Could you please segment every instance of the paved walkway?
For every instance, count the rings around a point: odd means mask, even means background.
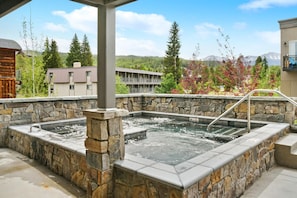
[[[0,148],[0,197],[6,198],[20,198],[18,197],[27,198],[66,198],[77,197],[82,198],[86,197],[86,193],[61,177],[48,170],[46,167],[42,166],[36,162],[12,150],[8,149]]]
[[[267,172],[263,173],[261,177],[247,190],[241,198],[296,198],[297,196],[297,171],[296,169],[292,169],[276,166]]]
[[[84,198],[86,197],[86,193],[61,177],[51,172],[47,168],[20,154],[12,150],[8,149],[0,148],[0,197],[19,198],[19,197],[28,198],[69,198],[73,197]],[[269,171],[264,173],[244,194],[241,198],[297,198],[297,170],[276,166]]]

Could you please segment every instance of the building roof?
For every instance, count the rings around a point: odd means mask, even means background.
[[[280,29],[292,28],[297,27],[297,18],[289,18],[291,19],[281,20],[278,21],[280,26]]]
[[[21,51],[21,47],[17,42],[13,40],[5,39],[0,38],[0,48],[9,49],[13,49],[17,51]]]

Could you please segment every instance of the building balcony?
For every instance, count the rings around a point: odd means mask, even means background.
[[[287,55],[283,57],[283,71],[296,71],[297,73],[297,56],[291,55],[287,56],[289,55]]]

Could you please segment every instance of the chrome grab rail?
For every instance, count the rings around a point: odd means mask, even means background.
[[[35,127],[38,128],[38,131],[41,130],[41,125],[37,123],[36,124],[32,124],[30,127],[29,133],[30,132],[34,131],[32,130],[34,126]]]
[[[207,127],[207,131],[209,131],[212,125],[214,124],[224,116],[234,109],[236,107],[241,104],[241,103],[247,99],[248,99],[248,103],[247,120],[248,120],[247,125],[247,130],[249,133],[251,129],[250,112],[250,99],[252,95],[256,92],[272,93],[276,93],[281,96],[285,98],[287,101],[296,106],[297,106],[297,102],[287,96],[279,91],[275,90],[267,89],[256,89],[251,91],[247,94],[240,100],[233,105],[227,110],[222,114],[210,123]]]

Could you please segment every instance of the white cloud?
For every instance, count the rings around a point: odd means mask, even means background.
[[[164,50],[161,50],[159,46],[155,45],[157,44],[150,40],[138,40],[130,39],[122,37],[118,37],[116,43],[116,54],[119,55],[130,55],[147,56],[149,53],[151,57],[152,56],[163,56],[164,54]]]
[[[46,29],[51,31],[60,32],[66,32],[67,30],[63,25],[59,24],[50,23],[46,23],[45,26]]]
[[[297,0],[250,0],[248,3],[242,4],[238,7],[241,9],[246,10],[248,10],[265,9],[277,6],[284,6],[297,5]]]
[[[55,11],[54,10],[53,15],[60,16],[66,20],[69,24],[71,28],[84,32],[91,33],[95,34],[97,31],[97,9],[93,7],[87,6],[85,6],[79,9],[76,9],[69,13],[67,13],[64,11]]]
[[[122,11],[118,10],[116,13],[116,25],[120,30],[123,29],[125,30],[128,29],[140,31],[155,35],[167,35],[169,30],[171,26],[171,22],[165,19],[164,16],[156,14],[139,14],[134,12]],[[59,16],[65,19],[69,24],[71,28],[84,32],[96,34],[97,32],[97,9],[93,7],[87,6],[83,6],[82,8],[74,10],[71,12],[67,13],[64,11],[53,11],[53,15]]]
[[[280,40],[280,31],[264,31],[262,32],[256,32],[256,37],[257,35],[260,39],[269,44],[273,44],[274,45],[279,44]]]
[[[116,12],[117,20],[117,27],[125,29],[131,29],[145,32],[150,34],[157,35],[167,35],[172,24],[171,22],[167,21],[164,17],[164,16],[156,14],[139,14],[134,12],[120,11],[120,10]]]
[[[241,30],[246,29],[247,25],[245,22],[237,22],[233,24],[233,28],[239,30]]]
[[[54,40],[57,42],[58,46],[59,53],[60,52],[67,52],[68,54],[70,46],[70,45],[72,41],[71,39],[55,38]]]
[[[209,23],[201,23],[203,24],[199,24],[195,26],[196,31],[199,36],[205,38],[211,36],[217,36],[219,32],[218,30],[222,28],[220,26]]]

